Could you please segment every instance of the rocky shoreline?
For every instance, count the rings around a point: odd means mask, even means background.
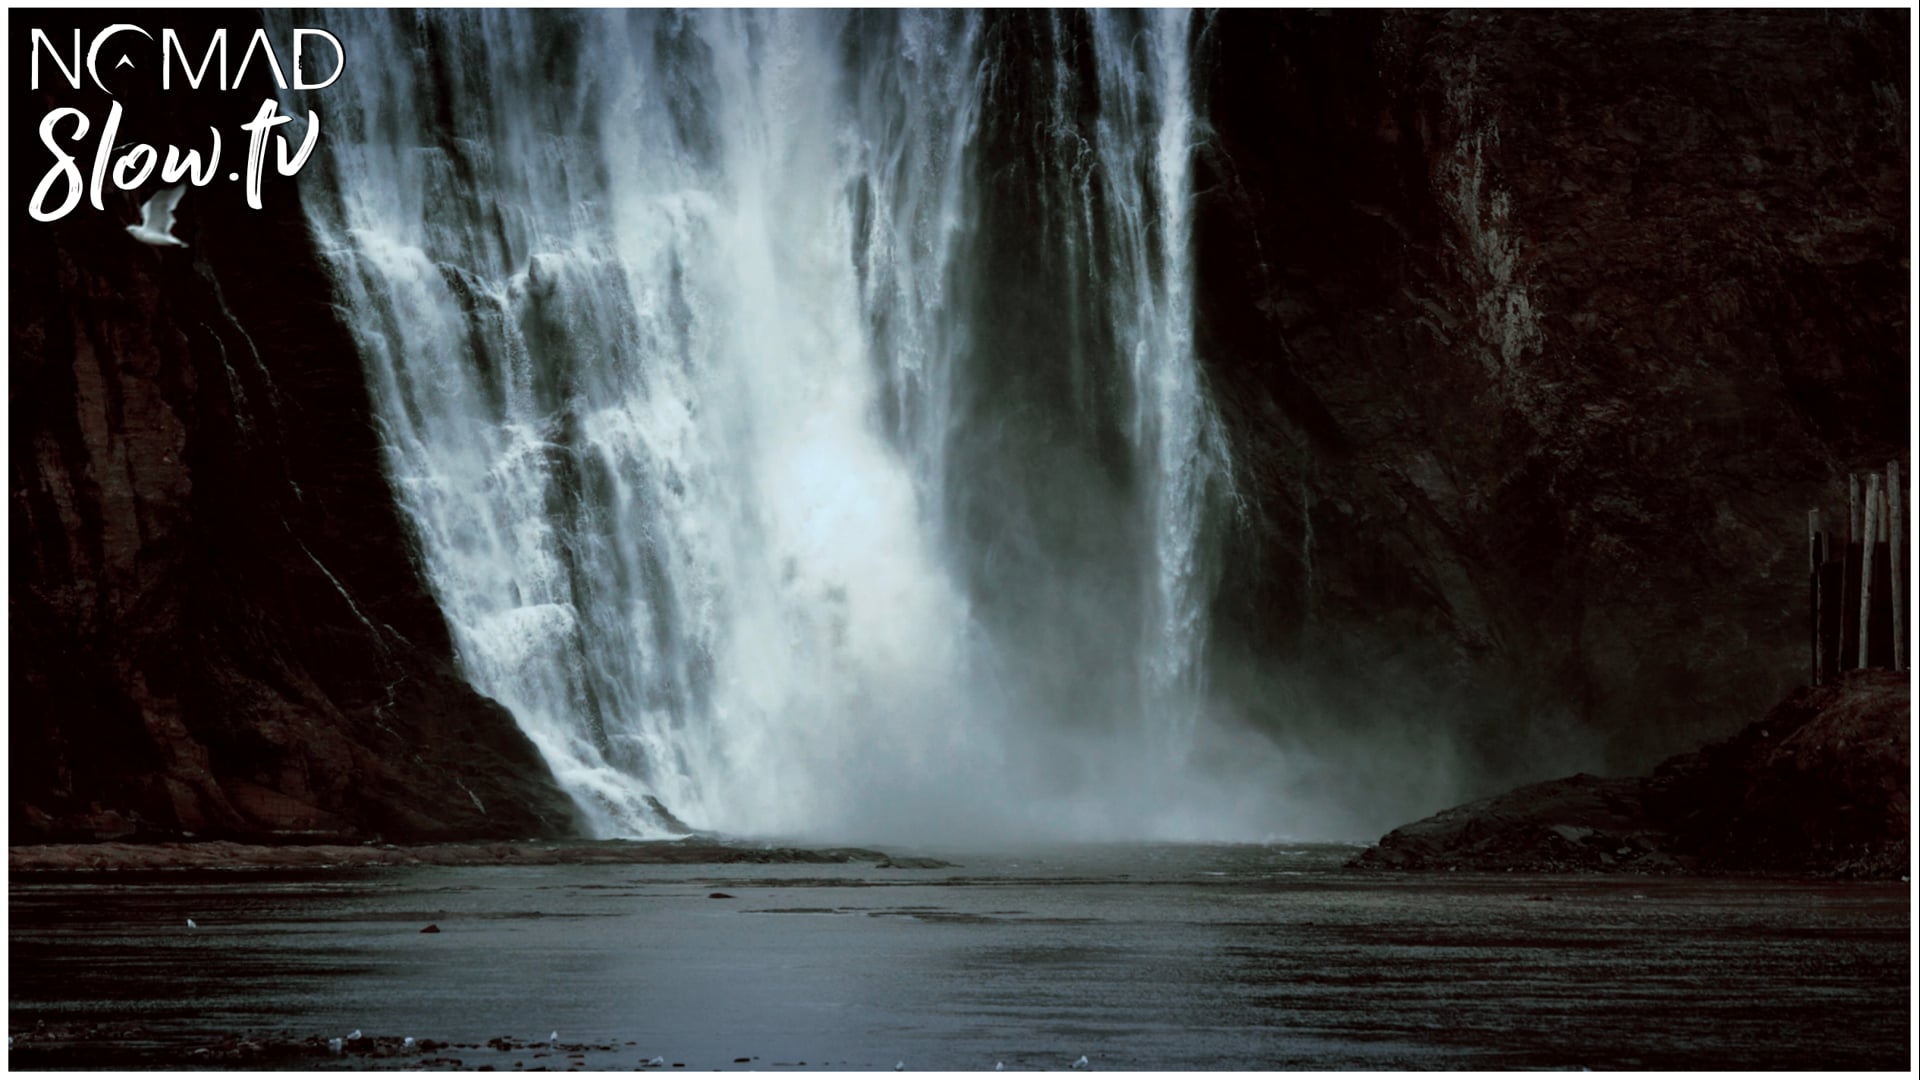
[[[9,871],[238,870],[361,867],[598,864],[820,864],[872,863],[876,869],[935,869],[953,865],[933,858],[891,856],[881,851],[850,847],[813,849],[696,838],[666,841],[511,841],[405,845],[383,844],[249,844],[226,841],[149,843],[89,843],[11,846],[8,855]]]
[[[1363,869],[1522,872],[1682,873],[1882,879],[1902,878],[1910,873],[1910,688],[1904,672],[1851,671],[1837,684],[1796,690],[1764,717],[1728,739],[1665,760],[1649,776],[1608,778],[1584,774],[1529,785],[1453,808],[1394,830],[1347,865]]]
[[[303,1035],[284,1029],[271,1031],[209,1033],[200,1045],[182,1051],[171,1067],[189,1069],[350,1069],[358,1071],[415,1070],[438,1071],[567,1071],[583,1069],[589,1053],[603,1055],[632,1052],[637,1043],[581,1043],[496,1036],[485,1043],[467,1043],[354,1033],[356,1038]],[[35,1069],[98,1068],[123,1062],[128,1068],[147,1064],[147,1045],[157,1040],[153,1031],[138,1024],[41,1025],[11,1036],[10,1057],[17,1066]],[[683,1069],[688,1063],[638,1055],[631,1069]]]

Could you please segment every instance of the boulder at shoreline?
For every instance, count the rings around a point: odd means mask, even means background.
[[[1908,874],[1910,817],[1910,691],[1905,673],[1865,669],[1848,673],[1834,685],[1798,688],[1760,720],[1728,739],[1665,760],[1647,777],[1603,778],[1586,774],[1532,784],[1450,809],[1394,830],[1349,864],[1373,869],[1555,872],[1706,873],[1892,878]]]

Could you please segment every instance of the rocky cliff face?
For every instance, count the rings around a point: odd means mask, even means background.
[[[258,212],[224,174],[245,165],[244,123],[272,91],[263,77],[242,93],[159,93],[152,71],[110,74],[117,98],[43,78],[41,94],[15,93],[11,300],[10,836],[18,840],[191,834],[245,837],[519,837],[562,834],[572,826],[572,806],[504,709],[473,692],[453,670],[448,633],[414,566],[383,475],[354,344],[337,320],[299,209],[295,183],[271,178]],[[209,188],[189,190],[178,211],[185,250],[146,247],[124,234],[146,193],[107,191],[105,213],[84,205],[53,224],[31,221],[25,207],[51,157],[35,137],[41,117],[60,104],[85,110],[96,138],[114,99],[127,111],[118,139],[206,148],[210,123],[225,132],[220,175]],[[186,27],[232,26],[236,55],[251,31],[241,18],[168,19],[189,40],[207,40]]]
[[[1364,780],[1383,758],[1409,758],[1450,795],[1581,768],[1631,770],[1738,726],[1802,678],[1803,514],[1835,503],[1846,471],[1884,466],[1908,441],[1906,23],[1889,12],[1225,13],[1205,20],[1196,68],[1210,129],[1197,169],[1196,254],[1203,358],[1232,434],[1243,503],[1216,614],[1218,687],[1256,723]],[[190,191],[181,209],[186,251],[147,249],[124,236],[138,198],[120,192],[49,227],[25,216],[47,154],[34,135],[48,108],[72,103],[103,123],[108,97],[56,89],[14,95],[11,425],[12,833],[26,836],[180,832],[510,836],[564,831],[570,807],[509,717],[456,677],[444,623],[422,586],[383,476],[355,350],[332,310],[289,182],[270,181],[262,212],[243,209],[237,183]],[[209,122],[228,132],[227,162],[265,84],[257,67],[248,93],[157,93],[150,72],[125,72],[126,139],[204,146]]]
[[[1846,472],[1885,466],[1908,442],[1906,23],[1894,13],[1677,12],[1221,13],[1201,36],[1213,137],[1201,156],[1198,240],[1206,358],[1235,436],[1249,510],[1219,614],[1232,633],[1225,671],[1276,705],[1264,720],[1282,730],[1324,723],[1369,746],[1404,745],[1451,760],[1466,794],[1572,769],[1632,770],[1739,725],[1804,678],[1805,511],[1817,505],[1843,520]]]

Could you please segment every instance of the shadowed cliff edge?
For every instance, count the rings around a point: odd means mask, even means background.
[[[262,840],[559,836],[572,830],[574,808],[505,709],[474,692],[454,670],[446,627],[415,568],[384,477],[355,345],[337,319],[300,210],[297,182],[269,173],[261,210],[248,209],[227,171],[245,166],[244,122],[273,91],[258,63],[245,91],[160,92],[154,72],[114,72],[116,98],[44,77],[39,92],[14,94],[11,277],[10,841],[162,839],[188,835]],[[32,221],[25,208],[50,156],[36,138],[41,117],[61,104],[81,108],[94,125],[79,160],[85,170],[113,99],[126,109],[118,139],[206,149],[213,124],[224,136],[218,178],[184,194],[176,231],[186,250],[149,248],[123,232],[157,182],[132,193],[108,188],[104,213],[84,204],[54,224]],[[167,23],[198,42],[220,24],[244,44],[250,14],[170,15]],[[33,25],[94,33],[115,14],[39,15]]]
[[[1284,736],[1321,759],[1301,784],[1362,790],[1387,821],[1567,772],[1632,773],[1737,729],[1805,679],[1804,517],[1813,506],[1842,521],[1846,475],[1904,454],[1909,432],[1907,50],[1906,23],[1886,12],[1636,11],[1227,12],[1200,38],[1210,134],[1196,161],[1197,300],[1203,349],[1249,502],[1216,609],[1219,683],[1247,701],[1274,701]]]

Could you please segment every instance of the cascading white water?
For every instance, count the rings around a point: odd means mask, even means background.
[[[1134,314],[1119,334],[1138,397],[1133,418],[1136,444],[1147,465],[1142,471],[1150,540],[1148,617],[1141,644],[1142,694],[1164,721],[1168,753],[1181,753],[1190,738],[1202,683],[1207,608],[1214,580],[1201,549],[1209,487],[1226,478],[1225,439],[1202,387],[1194,347],[1190,219],[1193,123],[1187,54],[1189,11],[1162,9],[1146,13],[1149,24],[1138,47],[1128,41],[1112,18],[1095,21],[1103,111],[1100,123],[1101,161],[1109,176],[1146,173],[1141,199],[1121,194],[1113,281]]]
[[[1185,782],[1183,747],[1202,708],[1210,514],[1226,477],[1225,453],[1193,349],[1189,216],[1193,128],[1186,12],[1096,13],[1077,34],[1052,15],[1050,146],[1073,148],[1041,233],[1060,237],[1062,258],[1034,257],[1032,286],[1067,297],[1057,342],[981,344],[994,290],[1010,287],[979,232],[998,166],[982,136],[1023,78],[981,12],[351,12],[324,18],[354,59],[349,75],[308,103],[325,115],[325,178],[304,199],[361,347],[393,485],[470,679],[509,708],[602,835],[661,835],[651,795],[695,825],[741,833],[1151,835],[1173,799],[1206,800],[1206,784]],[[1138,582],[1080,584],[1058,617],[1015,610],[1005,598],[1073,570],[1059,527],[1002,522],[974,511],[1025,475],[991,440],[1016,429],[1043,442],[1106,424],[1126,432],[1128,464],[1111,469],[1123,514],[1074,526],[1107,532]],[[1087,636],[1114,639],[1082,703],[1038,690],[1022,642]],[[1076,421],[984,385],[989,359],[1004,366],[1073,365]],[[1079,716],[1092,700],[1116,716]]]

